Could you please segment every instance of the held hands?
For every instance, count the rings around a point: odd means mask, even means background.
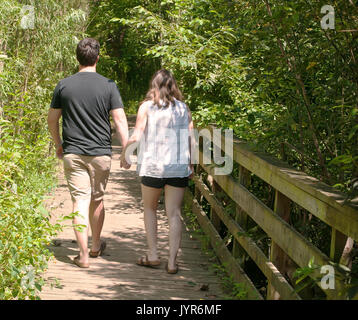
[[[127,162],[125,158],[125,154],[123,153],[122,152],[120,159],[120,167],[122,168],[129,169],[131,166],[131,164]]]

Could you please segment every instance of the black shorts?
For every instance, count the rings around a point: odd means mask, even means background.
[[[170,185],[170,186],[183,188],[188,186],[188,177],[180,178],[153,178],[155,177],[142,176],[141,179],[141,183],[146,186],[156,188],[162,188],[166,185]]]

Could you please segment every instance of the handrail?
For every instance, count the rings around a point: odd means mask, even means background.
[[[357,241],[358,241],[358,199],[349,203],[345,203],[346,195],[310,176],[289,166],[285,163],[268,155],[261,152],[254,151],[247,143],[234,138],[233,143],[233,160],[269,184],[296,203],[329,225],[333,227]],[[207,127],[212,133],[213,126]],[[222,134],[222,142],[225,138]]]
[[[213,178],[214,184],[221,188],[237,205],[237,215],[235,219],[229,216],[220,202],[205,184],[199,175],[194,176],[195,189],[196,193],[195,197],[190,194],[186,198],[191,203],[200,223],[204,230],[215,226],[219,228],[221,221],[233,236],[235,243],[249,255],[269,281],[269,291],[268,298],[273,299],[279,297],[283,299],[301,299],[282,274],[286,271],[284,260],[291,260],[300,267],[306,267],[313,257],[315,263],[321,266],[334,264],[342,253],[347,236],[358,241],[358,205],[354,202],[349,204],[345,203],[345,195],[306,174],[292,168],[281,161],[261,152],[256,151],[246,143],[241,141],[234,137],[233,146],[232,160],[239,164],[241,171],[251,172],[270,185],[276,190],[275,210],[269,208],[246,189],[244,180],[239,182],[229,175],[221,175],[215,176],[213,165],[207,165],[203,163],[203,155],[200,151],[200,158],[199,169],[204,171]],[[292,202],[296,203],[333,228],[332,229],[331,251],[329,257],[307,240],[287,222]],[[240,219],[250,216],[271,239],[270,257],[267,257],[249,236],[245,235],[245,228],[241,225]],[[326,290],[319,284],[329,299],[344,299],[343,291],[345,287],[341,270],[335,268],[335,288]],[[198,199],[203,196],[211,206],[210,220],[205,214],[204,218]],[[223,252],[222,243],[217,239],[217,231],[211,239],[212,246],[218,255]],[[243,278],[248,292],[255,292],[256,288],[252,287],[252,283]],[[234,270],[241,274],[241,265],[235,266],[231,263],[230,273]],[[313,278],[320,277],[318,270],[309,275]],[[225,135],[221,134],[221,145],[224,146]],[[214,125],[207,128],[213,135]],[[233,252],[237,262],[241,257]],[[221,146],[217,145],[221,150],[225,151]],[[222,262],[228,263],[222,258]]]

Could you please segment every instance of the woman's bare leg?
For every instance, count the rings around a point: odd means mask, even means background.
[[[165,187],[165,202],[166,212],[168,217],[169,223],[169,248],[168,269],[176,269],[176,260],[179,248],[180,248],[182,233],[181,207],[184,196],[185,188],[180,188],[167,185]]]
[[[144,220],[147,240],[148,250],[147,256],[149,261],[154,261],[158,260],[157,245],[157,217],[156,212],[159,198],[163,189],[149,187],[142,184],[141,185],[143,202],[144,206]]]

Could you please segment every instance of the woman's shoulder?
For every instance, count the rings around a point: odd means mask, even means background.
[[[175,105],[177,109],[178,107],[177,111],[179,109],[181,114],[182,113],[185,114],[190,113],[190,110],[188,106],[185,102],[181,101],[182,100],[175,99]]]
[[[147,109],[152,106],[153,106],[153,101],[149,100],[146,100],[142,102],[141,103],[139,107],[139,109]]]
[[[184,108],[188,108],[187,104],[184,102],[175,98],[174,97],[175,105],[177,105]]]

